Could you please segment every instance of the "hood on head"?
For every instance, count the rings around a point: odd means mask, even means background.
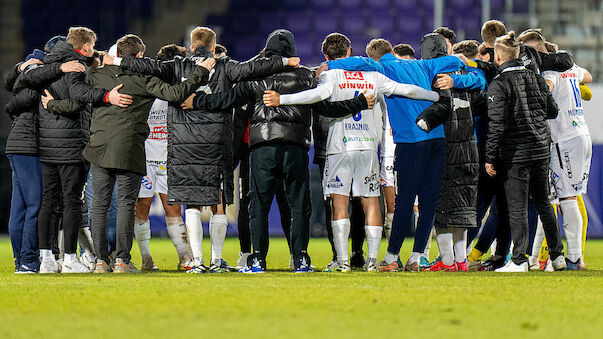
[[[41,61],[45,59],[44,58],[46,54],[44,51],[38,49],[34,49],[34,51],[26,57],[26,61],[27,61],[33,58]]]
[[[54,47],[59,41],[66,42],[66,37],[64,36],[57,35],[50,39],[45,45],[44,50],[46,53],[50,53],[53,49]]]
[[[432,59],[448,55],[448,46],[445,38],[443,35],[436,33],[431,33],[424,36],[421,41],[420,48],[420,54],[422,59]]]
[[[295,43],[293,34],[289,31],[284,29],[277,29],[270,34],[267,39],[266,45],[264,49],[264,53],[266,57],[270,57],[274,55],[285,57],[293,57],[297,55]]]

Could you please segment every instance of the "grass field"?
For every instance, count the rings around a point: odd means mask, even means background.
[[[587,271],[575,272],[535,273],[512,275],[489,272],[463,273],[377,273],[355,272],[344,274],[315,273],[306,275],[295,275],[287,268],[289,259],[284,239],[273,239],[268,260],[269,272],[263,275],[221,274],[189,275],[171,270],[175,265],[175,252],[168,239],[152,239],[151,247],[157,265],[164,270],[140,275],[76,275],[14,275],[9,239],[0,237],[0,338],[34,337],[49,338],[127,337],[134,338],[171,337],[321,337],[512,338],[601,338],[603,334],[603,241],[595,240],[587,242]],[[312,239],[309,251],[314,263],[321,269],[330,259],[330,248],[327,239]],[[233,264],[238,257],[238,240],[229,237],[225,246],[225,259]],[[141,262],[136,246],[133,250],[135,264]],[[407,241],[401,252],[408,255],[411,241]]]

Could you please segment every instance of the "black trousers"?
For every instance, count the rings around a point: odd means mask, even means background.
[[[550,189],[549,184],[549,159],[516,163],[508,163],[504,165],[502,178],[508,207],[509,223],[514,244],[512,261],[518,265],[527,261],[529,239],[528,222],[528,199],[531,194],[537,211],[540,216],[549,248],[550,255],[553,260],[562,254],[563,246],[553,208],[549,200]]]
[[[62,214],[62,219],[65,253],[69,254],[76,253],[78,232],[82,223],[81,216],[81,197],[84,184],[86,180],[87,166],[84,162],[73,164],[66,164],[42,163],[43,188],[42,201],[38,218],[38,229],[39,245],[40,249],[53,249],[53,237],[56,237],[57,229],[56,212],[59,208],[61,197],[63,205]]]
[[[350,234],[352,241],[352,252],[362,252],[365,235],[364,227],[365,225],[365,215],[361,198],[351,198],[351,208],[350,219],[351,223],[350,228]],[[329,241],[331,245],[333,256],[333,260],[337,260],[333,238],[333,232],[331,223],[332,215],[332,207],[330,198],[324,199],[325,213],[325,224]],[[325,163],[325,159],[320,159],[317,164],[318,164],[321,175],[321,183],[322,185]]]
[[[242,141],[234,153],[235,155],[235,169],[238,162],[240,164],[239,173],[239,182],[240,198],[238,220],[238,234],[240,245],[241,253],[251,253],[251,236],[249,222],[249,212],[248,210],[249,200],[248,196],[249,192],[249,145]],[[291,217],[291,211],[288,204],[282,183],[279,183],[276,193],[276,197],[281,219],[282,227],[291,252],[290,239]]]
[[[91,212],[91,230],[95,252],[98,257],[109,264],[108,241],[108,216],[115,184],[117,181],[117,199],[118,203],[116,229],[116,258],[122,259],[125,263],[129,263],[131,258],[130,254],[134,233],[134,223],[136,202],[140,188],[142,175],[134,172],[124,170],[108,169],[92,164],[92,176],[94,189],[94,193]]]
[[[264,268],[269,244],[268,221],[268,214],[279,183],[282,182],[286,198],[291,212],[290,248],[294,258],[295,268],[299,267],[304,258],[309,262],[307,251],[309,239],[309,230],[311,207],[309,184],[308,157],[307,150],[302,146],[287,144],[275,144],[273,145],[264,145],[252,148],[250,155],[250,177],[249,210],[252,243],[254,252],[252,258],[257,258]]]

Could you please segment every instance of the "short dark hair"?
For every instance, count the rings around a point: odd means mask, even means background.
[[[167,61],[172,60],[176,57],[174,56],[179,56],[186,57],[186,49],[185,47],[174,44],[167,44],[169,45],[162,46],[157,54],[157,59],[163,61]]]
[[[224,46],[220,44],[216,44],[215,47],[214,54],[220,54],[222,53],[227,54],[227,48]]]
[[[409,56],[413,58],[415,58],[415,52],[412,46],[408,44],[400,43],[402,44],[398,44],[395,46],[393,48],[394,53],[400,56]]]
[[[351,44],[350,40],[344,35],[340,33],[332,33],[326,36],[322,44],[322,52],[326,55],[328,59],[333,60],[339,58],[346,57]]]
[[[526,44],[535,45],[542,50],[547,49],[545,44],[546,40],[543,35],[541,29],[527,29],[521,33],[517,39],[522,42]]]
[[[139,52],[143,52],[147,49],[142,40],[142,39],[137,36],[132,34],[129,34],[124,36],[117,41],[117,56],[122,57],[132,56],[136,56]]]
[[[488,48],[484,42],[483,42],[479,45],[478,49],[478,53],[479,55],[483,55],[488,54]]]
[[[455,44],[457,41],[457,37],[454,31],[451,29],[447,27],[439,27],[433,31],[433,33],[437,33],[443,35],[445,38],[449,40],[451,44]]]
[[[460,53],[464,55],[466,57],[471,60],[477,58],[479,47],[479,42],[475,40],[465,40],[460,42],[459,42],[454,45],[453,48],[454,53]]]
[[[489,20],[484,23],[481,30],[481,35],[484,42],[489,46],[494,47],[495,42],[496,38],[507,34],[505,25],[502,21],[496,20]]]
[[[366,52],[367,56],[375,60],[379,60],[382,56],[388,53],[393,53],[393,48],[390,42],[384,39],[380,38],[381,39],[373,39],[367,44],[366,48]]]

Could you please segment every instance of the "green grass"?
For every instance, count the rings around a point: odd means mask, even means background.
[[[175,266],[175,251],[167,239],[152,239],[151,248],[158,266],[168,270],[133,276],[97,275],[13,275],[11,247],[7,238],[0,238],[0,338],[33,337],[48,338],[127,337],[134,338],[167,337],[355,337],[526,338],[600,338],[603,332],[603,241],[588,241],[586,255],[589,270],[580,272],[533,273],[514,275],[487,272],[465,273],[392,273],[388,274],[357,272],[346,274],[315,273],[306,275],[295,275],[287,269],[289,259],[286,244],[283,239],[273,239],[268,260],[269,272],[263,275],[221,274],[190,275],[170,270]],[[320,269],[330,260],[330,248],[326,239],[311,239],[309,252]],[[225,245],[225,259],[234,264],[238,256],[238,241],[230,237]],[[402,255],[408,255],[412,241],[406,241]],[[135,264],[141,262],[136,245],[133,251]]]

